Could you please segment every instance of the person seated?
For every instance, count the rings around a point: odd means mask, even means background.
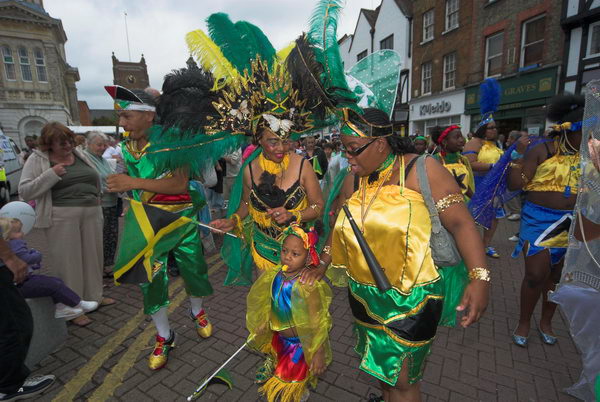
[[[39,251],[29,248],[23,239],[22,222],[18,219],[0,218],[0,229],[4,238],[8,243],[10,248],[15,255],[28,264],[28,274],[24,282],[18,286],[18,290],[24,298],[28,298],[51,297],[56,306],[55,314],[55,318],[62,318],[70,320],[97,309],[98,307],[98,302],[92,301],[84,301],[59,278],[38,274],[33,274],[34,270],[39,270],[41,266],[42,255]],[[79,326],[84,326],[90,324],[91,320],[88,321]]]

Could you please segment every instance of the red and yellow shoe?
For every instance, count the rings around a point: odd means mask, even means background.
[[[166,365],[168,360],[168,356],[170,352],[175,346],[175,332],[172,330],[169,339],[166,339],[158,335],[156,337],[156,341],[154,349],[151,355],[150,354],[148,365],[151,370],[157,370],[162,368]]]
[[[208,319],[207,314],[203,308],[195,317],[190,311],[191,317],[194,322],[198,335],[203,338],[209,338],[212,334],[212,325]]]

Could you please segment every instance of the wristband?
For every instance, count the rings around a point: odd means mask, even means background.
[[[470,271],[468,276],[470,280],[479,280],[487,282],[491,282],[491,279],[490,272],[488,269],[480,267],[475,267],[477,268],[474,268]]]
[[[511,160],[517,160],[523,158],[524,155],[520,153],[516,150],[516,149],[512,151],[511,156]]]

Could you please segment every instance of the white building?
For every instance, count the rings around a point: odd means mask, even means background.
[[[402,57],[402,70],[399,88],[393,120],[402,123],[407,123],[408,117],[408,102],[410,98],[410,86],[412,26],[412,4],[410,0],[382,0],[380,4],[375,10],[361,9],[354,31],[352,35],[344,35],[339,41],[341,55],[346,71],[367,55],[382,49],[393,49]]]
[[[561,90],[572,93],[581,93],[588,82],[594,79],[600,79],[600,0],[585,1],[575,0],[565,0],[563,6],[563,11],[561,21],[561,25],[565,33],[564,64],[561,75]]]
[[[60,19],[53,18],[43,9],[43,0],[0,0],[0,123],[5,134],[13,138],[16,143],[22,146],[26,135],[39,135],[43,125],[50,121],[57,121],[67,125],[79,125],[79,113],[77,101],[77,90],[75,84],[79,79],[78,70],[67,63],[64,45],[67,39]]]

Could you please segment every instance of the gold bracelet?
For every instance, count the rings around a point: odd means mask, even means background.
[[[468,275],[469,279],[472,280],[479,280],[487,282],[491,282],[491,279],[490,270],[481,267],[477,267],[470,270],[470,271]]]
[[[509,165],[510,168],[521,168],[522,166],[521,164],[513,162],[510,162]]]
[[[524,186],[528,184],[530,180],[522,171],[521,173],[521,178],[523,182],[523,184]]]
[[[450,194],[441,199],[437,201],[436,205],[435,205],[437,210],[441,213],[454,204],[464,202],[464,198],[462,194],[454,193],[456,194]]]
[[[327,245],[325,247],[324,245],[322,252],[330,256],[331,256],[331,246]]]
[[[308,207],[312,209],[318,214],[320,211],[321,207],[317,204],[313,204]]]

